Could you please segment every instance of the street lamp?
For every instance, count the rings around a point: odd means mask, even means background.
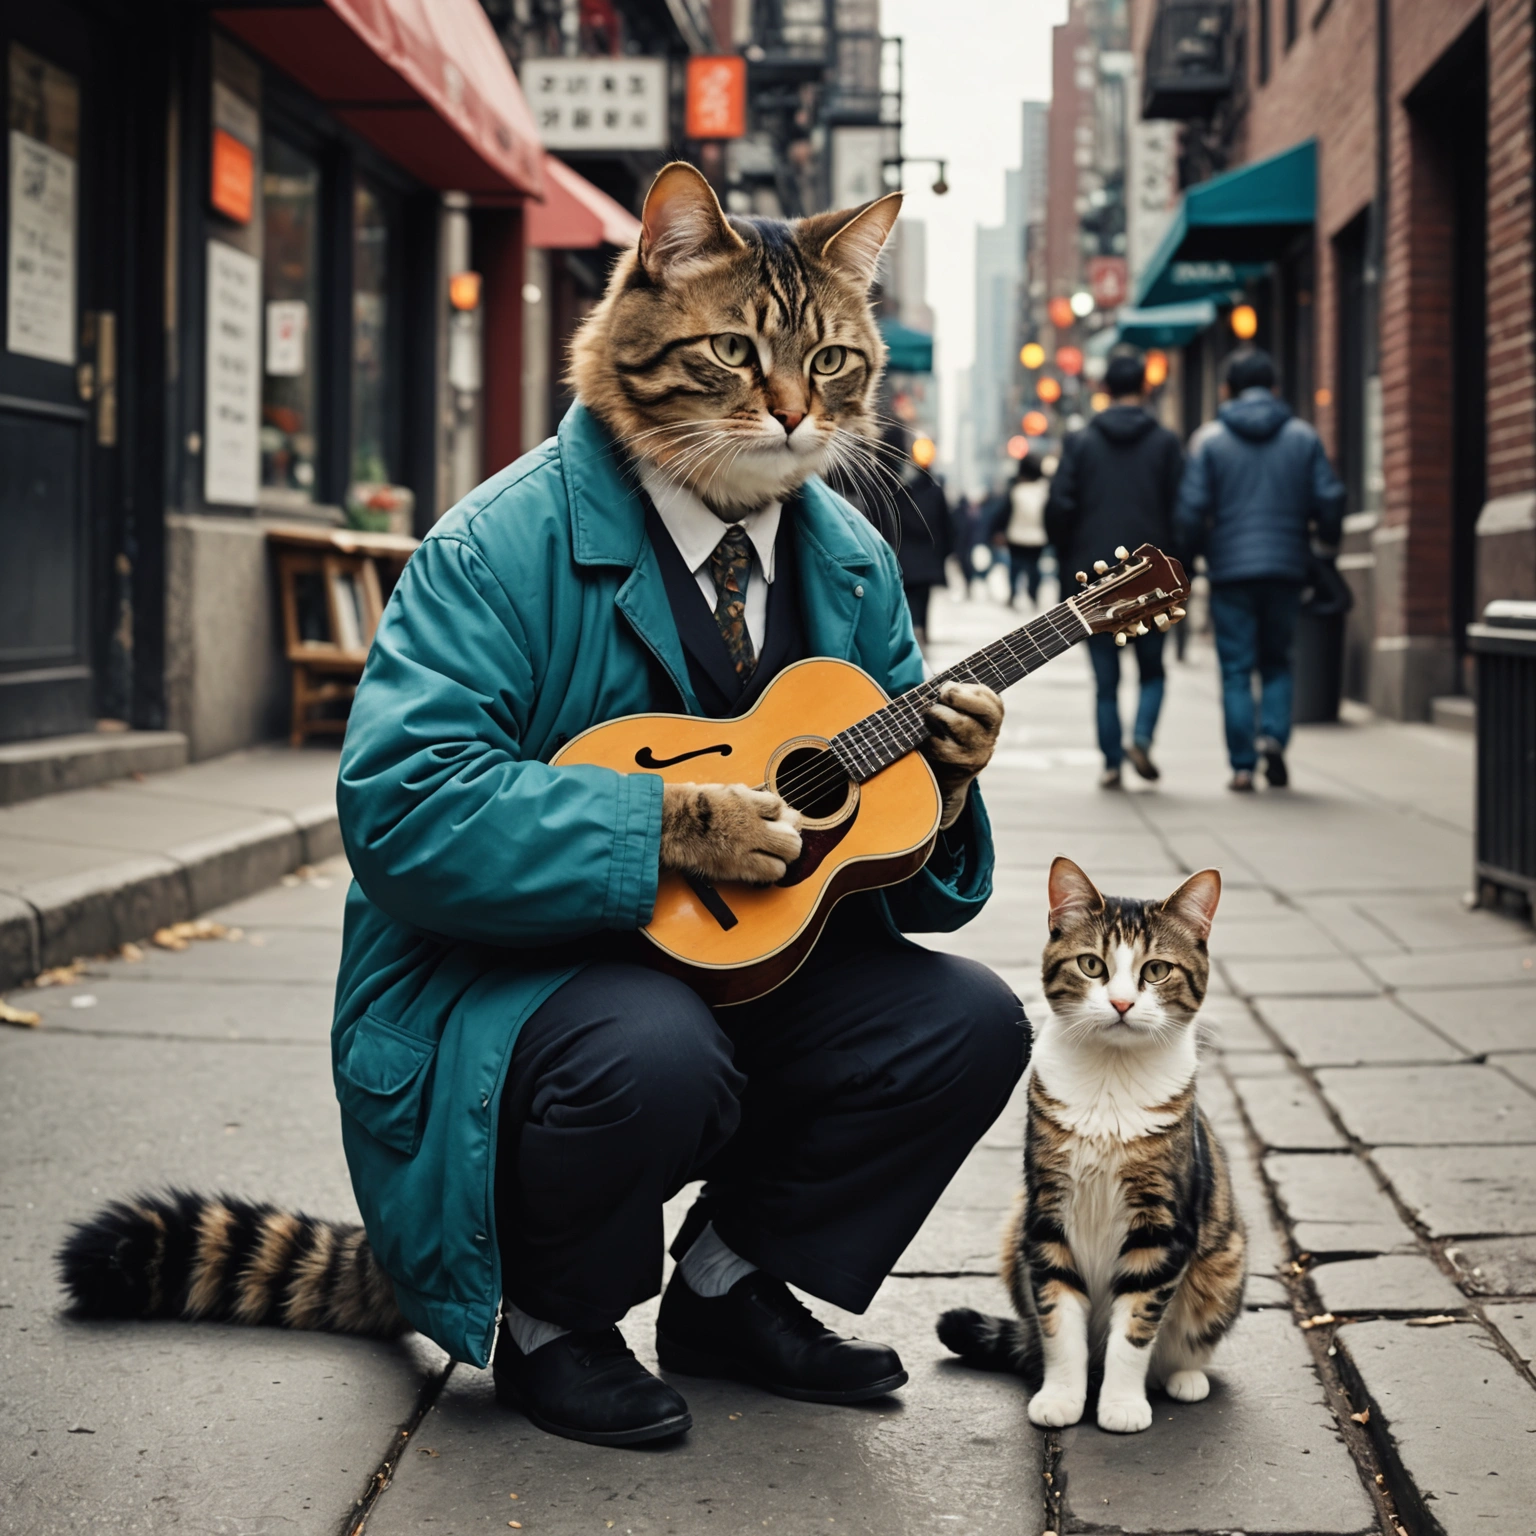
[[[916,157],[903,155],[898,163],[903,166],[912,163],[924,163],[936,165],[938,169],[938,174],[931,187],[932,192],[939,197],[948,193],[949,187],[946,176],[947,159],[934,157]]]
[[[1074,316],[1081,319],[1091,314],[1095,306],[1092,294],[1085,290],[1079,290],[1071,296],[1070,307]]]
[[[1023,346],[1020,353],[1020,360],[1025,369],[1035,370],[1041,367],[1045,360],[1045,352],[1043,347],[1040,343],[1032,341]]]

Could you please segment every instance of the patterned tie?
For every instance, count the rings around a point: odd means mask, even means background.
[[[758,661],[745,618],[745,596],[752,555],[752,547],[745,529],[738,523],[728,529],[709,558],[709,567],[718,598],[714,616],[738,676],[745,682],[751,677]]]

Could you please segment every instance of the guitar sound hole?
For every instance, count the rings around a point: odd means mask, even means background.
[[[784,800],[809,820],[819,820],[834,816],[842,809],[848,799],[850,783],[846,774],[827,750],[813,747],[799,747],[788,752],[778,764],[774,776],[774,787]]]

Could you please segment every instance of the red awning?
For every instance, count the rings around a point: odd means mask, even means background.
[[[543,187],[543,154],[534,120],[509,62],[478,0],[316,0],[309,5],[263,5],[215,10],[214,15],[224,27],[330,107],[340,119],[396,163],[434,188],[484,194],[539,194]]]
[[[553,155],[545,154],[544,201],[526,204],[528,242],[532,247],[548,249],[586,249],[606,244],[622,248],[635,244],[641,231],[640,221],[618,203]]]

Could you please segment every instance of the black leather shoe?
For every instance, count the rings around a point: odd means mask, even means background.
[[[725,1297],[702,1299],[675,1273],[664,1296],[658,1321],[657,1344],[661,1368],[681,1374],[746,1380],[781,1396],[807,1401],[844,1404],[857,1403],[889,1394],[909,1380],[895,1351],[885,1346],[839,1337],[819,1323],[782,1282],[757,1270],[737,1282]]]
[[[643,1367],[627,1347],[618,1328],[566,1334],[524,1355],[503,1326],[493,1361],[493,1375],[497,1401],[524,1413],[537,1427],[555,1435],[600,1446],[629,1446],[675,1437],[691,1428],[691,1415],[682,1396]]]

